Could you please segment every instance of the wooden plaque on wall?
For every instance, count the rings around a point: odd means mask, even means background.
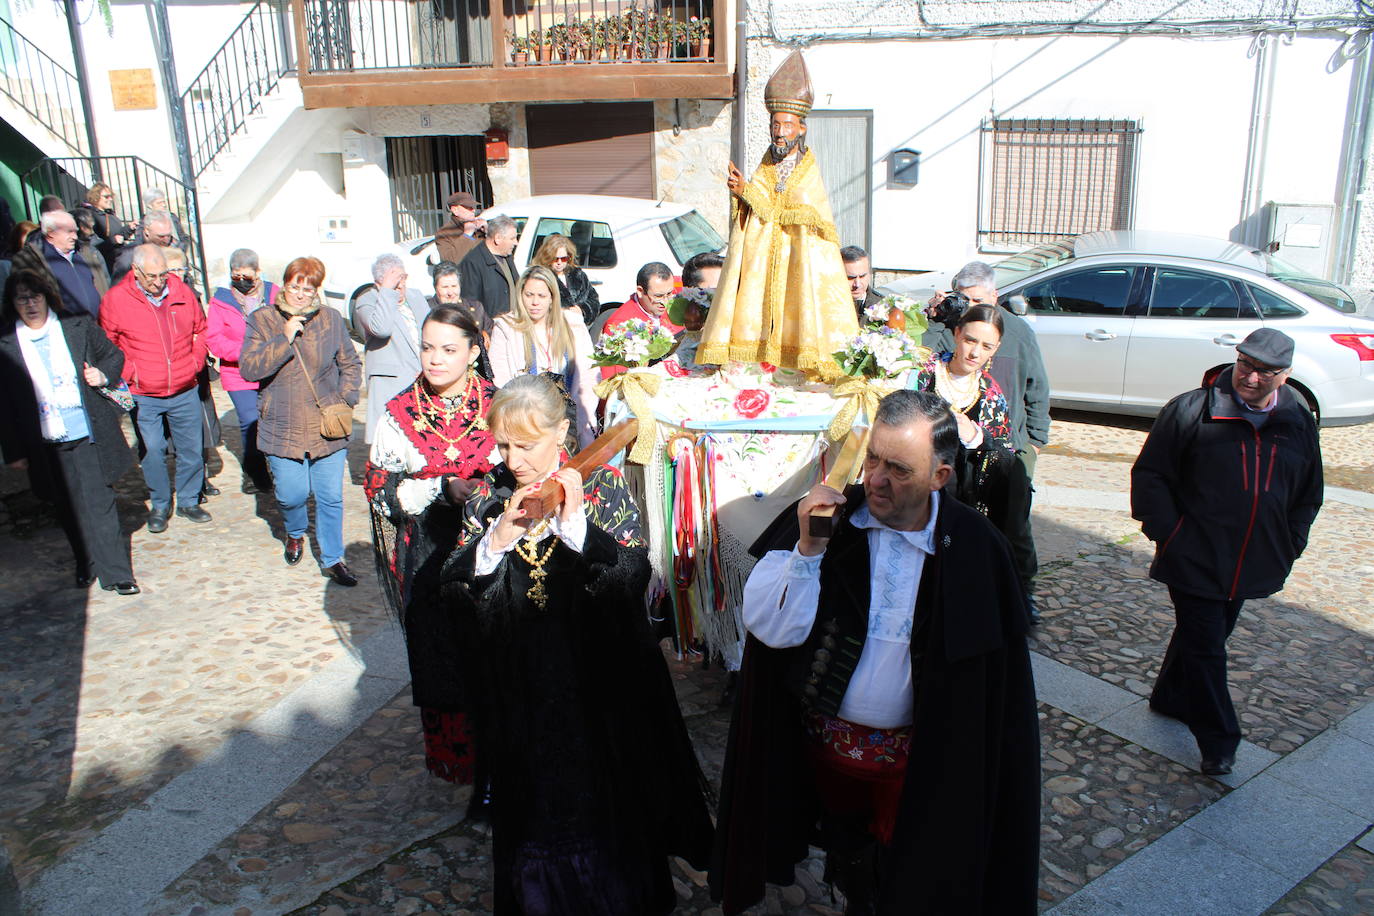
[[[152,68],[135,69],[109,70],[109,79],[113,100],[113,107],[117,111],[157,109],[157,97]]]

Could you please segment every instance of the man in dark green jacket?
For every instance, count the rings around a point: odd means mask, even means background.
[[[1230,773],[1242,733],[1226,684],[1226,644],[1244,601],[1277,593],[1304,547],[1323,498],[1322,463],[1315,422],[1303,399],[1285,386],[1293,362],[1294,341],[1274,328],[1260,328],[1239,344],[1236,365],[1209,384],[1176,397],[1160,413],[1132,469],[1132,513],[1157,549],[1150,576],[1168,586],[1177,623],[1150,700],[1151,709],[1188,723],[1201,751],[1201,771],[1213,776]]]

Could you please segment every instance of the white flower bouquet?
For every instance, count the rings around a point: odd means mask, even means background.
[[[847,342],[845,348],[832,354],[844,373],[850,376],[878,379],[892,379],[917,367],[925,357],[927,351],[916,344],[905,332],[881,325],[866,328]]]
[[[598,366],[621,366],[629,368],[646,367],[652,361],[661,359],[673,349],[674,335],[658,322],[632,318],[614,326],[603,333],[594,347],[593,362]]]

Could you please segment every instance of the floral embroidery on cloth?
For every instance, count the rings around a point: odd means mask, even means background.
[[[904,765],[909,754],[912,730],[910,726],[888,729],[862,725],[812,712],[807,716],[805,724],[808,737],[830,753],[852,762],[882,768]]]

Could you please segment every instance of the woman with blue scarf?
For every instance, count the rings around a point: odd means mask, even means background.
[[[76,560],[75,585],[84,589],[98,578],[103,589],[125,595],[139,594],[117,514],[113,485],[134,462],[120,424],[119,411],[112,400],[121,380],[125,357],[88,314],[63,314],[59,295],[46,277],[34,271],[18,270],[6,279],[0,315],[0,400],[0,454],[9,467],[27,469],[34,494],[53,503]]]

